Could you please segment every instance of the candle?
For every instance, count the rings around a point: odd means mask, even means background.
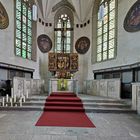
[[[13,105],[12,98],[10,98],[11,108]]]
[[[16,102],[16,95],[14,95],[14,102]]]
[[[22,99],[19,100],[20,106],[21,108],[22,105]]]
[[[14,96],[13,92],[13,88],[11,88],[11,95],[12,99]]]
[[[4,96],[2,99],[2,106],[4,106]]]
[[[23,98],[23,102],[25,102],[25,96],[21,97]]]
[[[28,89],[26,93],[26,98],[30,97],[29,96]]]
[[[8,94],[6,94],[6,102],[8,102]]]

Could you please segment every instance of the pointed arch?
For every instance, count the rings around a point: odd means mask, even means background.
[[[93,12],[93,35],[94,33],[93,40],[94,40],[93,45],[93,63],[98,62],[104,61],[108,60],[113,59],[116,57],[117,35],[117,0],[99,0],[101,1],[96,0],[94,5]]]
[[[67,7],[62,7],[58,9],[56,13],[54,19],[55,23],[54,21],[55,26],[54,24],[55,30],[54,28],[55,32],[55,52],[60,52],[69,53],[73,51],[73,32],[74,20],[73,13],[71,9]]]

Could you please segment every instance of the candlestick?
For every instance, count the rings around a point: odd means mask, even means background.
[[[29,96],[28,89],[26,93],[26,98],[30,97]]]
[[[23,94],[23,98],[22,96],[23,99],[23,102],[25,102],[25,96]]]
[[[6,102],[8,102],[8,98],[9,98],[8,94],[6,94]]]
[[[19,100],[20,106],[21,108],[22,105],[22,99]]]
[[[13,105],[12,98],[10,98],[11,108]]]
[[[14,95],[14,102],[16,102],[16,95]]]
[[[13,98],[14,97],[13,88],[11,88],[11,97]]]
[[[2,106],[4,106],[4,96],[2,99]]]

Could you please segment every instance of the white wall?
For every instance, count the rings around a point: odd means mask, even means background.
[[[48,82],[50,73],[48,71],[48,53],[42,53],[39,49],[37,44],[37,50],[39,51],[37,51],[38,69],[37,68],[40,78],[40,79],[44,80],[45,84],[45,91],[48,91]],[[43,24],[38,21],[37,24],[37,37],[42,34],[46,34],[47,35],[52,39],[46,30],[48,31],[48,29],[46,28],[49,28],[44,26],[46,25],[41,25]],[[41,18],[43,21],[42,15],[38,6],[38,18]]]
[[[89,49],[87,53],[83,55],[84,54],[78,54],[79,56],[79,71],[75,74],[75,78],[78,79],[79,83],[79,92],[82,92],[83,90],[83,83],[84,79],[87,79],[89,67],[88,62],[89,64],[90,59],[89,59],[91,54],[90,49]],[[73,45],[75,49],[75,44],[78,39],[83,36],[85,36],[89,38],[90,39],[90,43],[92,43],[91,38],[92,40],[91,36],[93,35],[91,35],[92,31],[91,33],[92,22],[92,18],[88,18],[90,19],[90,24],[88,24],[84,27],[82,28],[78,27],[80,28],[76,28],[76,25],[74,25],[75,29],[74,27],[74,43]],[[75,24],[79,23],[80,24],[84,24],[82,23],[81,23],[75,18]],[[87,21],[88,20],[84,21],[87,22]],[[91,49],[91,44],[90,47]],[[89,15],[91,15],[90,13]]]
[[[83,36],[85,36],[89,38],[91,42],[90,48],[86,54],[84,55],[79,55],[79,71],[75,74],[75,78],[77,78],[79,82],[79,91],[82,92],[83,88],[83,81],[89,79],[93,79],[93,72],[91,71],[95,70],[107,68],[112,67],[125,65],[134,63],[139,62],[140,58],[139,51],[140,53],[140,48],[139,46],[140,42],[139,35],[140,37],[140,32],[129,33],[124,30],[123,25],[124,20],[127,13],[130,8],[136,1],[136,0],[131,1],[125,0],[119,0],[118,7],[118,26],[117,55],[116,59],[99,63],[92,64],[91,62],[92,34],[92,25],[94,22],[92,23],[92,10],[90,14],[89,13],[90,19],[90,24],[87,24],[87,26],[82,28],[76,28],[76,23],[80,24],[80,22],[75,16],[74,19],[74,41],[73,46],[75,49],[75,44],[77,40],[78,39]],[[45,80],[46,85],[46,89],[47,89],[48,81],[50,74],[48,71],[48,53],[43,54],[37,47],[37,60],[36,62],[15,56],[14,51],[14,1],[12,0],[7,2],[6,0],[1,0],[1,2],[7,11],[9,18],[9,25],[7,29],[1,30],[0,31],[0,62],[9,63],[7,64],[12,64],[29,68],[35,69],[34,76],[34,78],[40,78]],[[46,34],[51,38],[53,43],[53,48],[54,46],[54,29],[52,25],[52,27],[46,27],[42,25],[42,24],[38,22],[37,25],[37,36],[41,34]],[[46,19],[45,22],[52,23],[53,26],[54,19],[54,12],[49,18],[51,19]],[[37,14],[43,19],[40,12]],[[74,52],[76,52],[75,50],[74,48]],[[9,57],[4,57],[7,56]]]
[[[14,34],[15,29],[14,26],[15,28],[14,21],[15,21],[14,14],[14,1],[12,0],[9,1],[5,0],[1,0],[1,2],[5,8],[8,14],[9,18],[9,24],[8,28],[4,29],[5,30],[0,30],[0,62],[16,65],[29,68],[35,69],[35,73],[34,78],[39,78],[39,75],[37,71],[38,71],[38,66],[37,62],[32,61],[30,60],[24,59],[20,57],[15,56],[14,47],[14,39],[15,41]]]
[[[124,0],[118,0],[118,28],[117,45],[117,55],[115,59],[108,61],[92,64],[91,61],[91,55],[87,62],[88,64],[89,69],[88,70],[88,74],[87,79],[91,79],[92,76],[93,78],[93,72],[91,71],[96,70],[103,69],[113,67],[127,65],[132,64],[138,62],[139,62],[140,58],[139,51],[140,53],[140,45],[139,47],[140,41],[140,31],[132,33],[128,32],[125,31],[123,27],[123,23],[128,11],[129,11],[130,7],[137,1],[135,0],[130,0],[132,1]],[[95,22],[91,23],[94,24],[94,23]],[[92,29],[91,30],[92,32]]]

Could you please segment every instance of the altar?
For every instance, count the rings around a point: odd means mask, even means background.
[[[61,79],[53,78],[49,80],[49,95],[53,92],[73,92],[77,94],[78,96],[78,80],[74,79]]]

